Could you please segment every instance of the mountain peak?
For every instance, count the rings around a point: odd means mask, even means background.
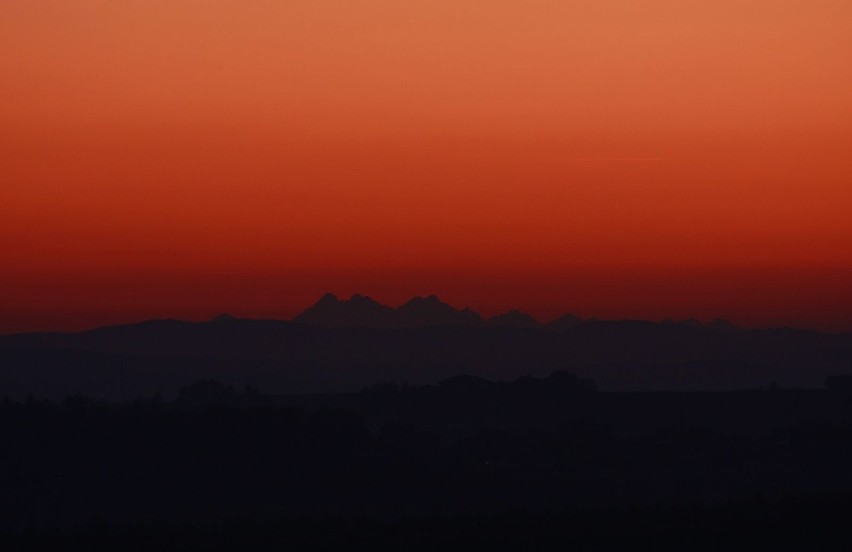
[[[312,306],[293,319],[293,321],[327,328],[346,327],[394,327],[396,314],[394,310],[377,302],[369,297],[354,293],[348,300],[341,300],[333,294],[327,293]]]
[[[382,305],[370,297],[365,295],[357,294],[357,293],[352,295],[348,302],[355,304],[368,305]]]
[[[323,304],[335,304],[341,301],[333,293],[327,292],[317,301],[316,305]]]
[[[316,303],[294,318],[293,321],[327,328],[348,327],[392,328],[405,328],[431,326],[474,326],[483,324],[482,318],[475,312],[468,308],[459,310],[441,300],[437,295],[419,296],[413,298],[395,309],[382,304],[368,296],[357,293],[345,301],[330,293],[326,293]]]
[[[416,296],[412,298],[399,308],[403,308],[409,306],[444,306],[452,308],[446,303],[441,300],[437,295],[432,294],[427,296]]]
[[[406,326],[467,325],[477,325],[482,323],[482,318],[476,313],[469,309],[458,310],[443,301],[434,294],[424,297],[416,296],[395,310],[400,315],[402,324]]]

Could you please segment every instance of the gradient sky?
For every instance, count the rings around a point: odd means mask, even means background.
[[[852,331],[852,4],[847,0],[580,0],[360,0],[263,1],[257,0],[4,0],[0,5],[0,332],[75,328],[153,317],[205,318],[223,310],[242,316],[290,317],[324,293],[366,293],[394,305],[416,294],[436,293],[450,302],[489,314],[518,306],[545,320],[565,311],[608,318],[725,317],[746,325],[788,324]]]

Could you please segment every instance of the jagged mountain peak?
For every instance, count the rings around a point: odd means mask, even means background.
[[[399,307],[398,310],[409,307],[432,306],[442,306],[452,308],[450,305],[444,302],[435,294],[432,294],[427,296],[415,296]]]
[[[377,305],[384,306],[377,301],[368,296],[355,293],[351,296],[348,302],[356,304],[369,305]]]
[[[317,302],[317,304],[336,303],[340,302],[339,298],[334,294],[327,291]]]
[[[396,309],[401,318],[401,323],[406,326],[451,325],[477,325],[482,323],[482,318],[469,308],[459,310],[441,300],[435,295],[430,295],[425,297],[418,296],[413,298]]]
[[[476,312],[468,308],[459,310],[441,300],[437,295],[419,296],[413,298],[397,308],[392,308],[382,304],[368,296],[360,294],[355,294],[345,301],[330,293],[326,293],[316,303],[293,319],[294,321],[324,327],[358,327],[401,328],[446,325],[460,326],[479,325],[484,322]]]
[[[297,322],[330,328],[341,327],[393,327],[395,323],[396,313],[389,307],[382,305],[371,298],[356,293],[347,300],[341,300],[333,294],[326,293],[313,305],[292,320]]]

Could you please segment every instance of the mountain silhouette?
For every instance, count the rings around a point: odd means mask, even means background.
[[[512,310],[493,317],[488,320],[489,325],[502,327],[523,328],[531,328],[540,326],[540,324],[531,316],[518,310]]]
[[[326,328],[405,328],[436,326],[477,326],[483,323],[482,318],[469,308],[459,310],[444,302],[434,295],[413,298],[396,309],[379,303],[371,298],[357,294],[346,300],[341,300],[331,293],[327,293],[313,305],[292,320],[296,322]]]
[[[528,374],[538,377],[557,370],[569,369],[580,377],[593,379],[605,390],[726,390],[764,387],[773,381],[784,387],[820,387],[828,376],[852,373],[852,334],[832,334],[783,328],[760,330],[717,330],[710,326],[636,321],[586,321],[561,331],[548,324],[530,328],[500,326],[492,324],[400,327],[400,313],[363,297],[345,301],[329,296],[302,317],[336,327],[277,320],[189,321],[155,320],[72,333],[33,333],[0,336],[0,396],[25,397],[29,394],[59,399],[76,393],[115,399],[169,392],[208,377],[239,388],[248,383],[267,391],[284,394],[353,391],[382,380],[424,385],[462,374],[498,380],[514,379]],[[435,301],[417,302],[406,310],[417,312]],[[470,315],[450,313],[439,305],[434,309],[459,320]],[[435,315],[419,319],[435,325]],[[381,324],[388,327],[364,327],[357,324]],[[332,318],[318,318],[330,313],[338,315]]]
[[[584,319],[569,313],[547,323],[540,323],[527,313],[514,309],[485,320],[481,315],[469,308],[458,309],[443,301],[436,295],[414,297],[395,309],[364,295],[354,294],[348,299],[341,299],[332,293],[325,293],[318,301],[290,321],[326,329],[339,328],[362,328],[385,329],[420,328],[438,326],[464,326],[475,327],[486,326],[508,328],[539,328],[562,332],[583,325],[602,322],[595,318]],[[718,319],[705,323],[695,319],[677,321],[668,319],[663,321],[662,325],[674,325],[714,331],[732,331],[740,329],[727,320]],[[222,324],[242,321],[229,313],[222,313],[211,318],[210,322]],[[147,323],[163,322],[172,323],[179,321],[148,321]]]
[[[665,319],[660,323],[667,325],[677,325],[694,328],[707,329],[717,331],[734,331],[740,329],[735,325],[727,320],[719,318],[706,323],[693,318],[681,320]]]
[[[69,333],[32,333],[0,335],[0,396],[25,396],[29,393],[56,399],[82,392],[95,397],[117,398],[167,392],[209,377],[239,388],[248,383],[278,393],[321,393],[356,390],[381,380],[425,384],[462,374],[501,380],[568,369],[581,377],[594,379],[606,390],[709,390],[755,388],[774,382],[784,387],[818,387],[828,376],[852,373],[852,334],[834,334],[792,329],[741,330],[722,320],[702,324],[694,322],[602,321],[567,314],[544,325],[519,311],[511,311],[485,321],[471,309],[457,309],[434,296],[416,297],[395,309],[359,294],[343,301],[329,292],[293,320],[257,320],[221,315],[205,322],[154,320]]]
[[[567,313],[562,316],[550,322],[546,327],[559,331],[574,328],[583,324],[586,322],[592,322],[597,320],[595,319],[585,320],[570,313]]]
[[[347,300],[342,300],[330,293],[326,293],[313,305],[292,320],[295,322],[326,328],[359,327],[376,328],[390,328],[398,326],[398,315],[394,309],[381,304],[369,297],[356,294]]]
[[[482,324],[483,320],[478,314],[468,308],[459,310],[441,301],[435,294],[427,297],[415,297],[396,309],[399,318],[399,322],[402,326],[409,327],[436,326],[474,326]]]
[[[734,331],[739,329],[736,325],[729,321],[724,319],[719,318],[712,321],[704,325],[706,328],[718,331]]]
[[[232,315],[228,313],[222,313],[217,315],[210,320],[211,322],[226,323],[237,321],[238,319]]]

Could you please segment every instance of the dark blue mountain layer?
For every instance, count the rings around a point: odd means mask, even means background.
[[[74,333],[35,333],[0,336],[0,395],[57,397],[75,394],[114,399],[159,393],[166,395],[201,378],[214,378],[233,385],[252,385],[270,393],[313,393],[353,391],[383,380],[424,385],[464,373],[496,380],[513,380],[524,375],[541,376],[564,369],[596,381],[601,390],[724,390],[766,387],[773,382],[782,387],[819,388],[829,375],[852,373],[852,334],[830,334],[796,329],[730,330],[728,326],[634,321],[581,321],[569,319],[567,324],[535,325],[518,313],[486,322],[470,311],[460,311],[431,298],[415,300],[395,310],[364,298],[342,301],[328,296],[294,321],[252,320],[221,316],[208,322],[157,320]],[[335,312],[335,324],[328,323],[327,312]],[[395,327],[373,327],[391,321]]]

